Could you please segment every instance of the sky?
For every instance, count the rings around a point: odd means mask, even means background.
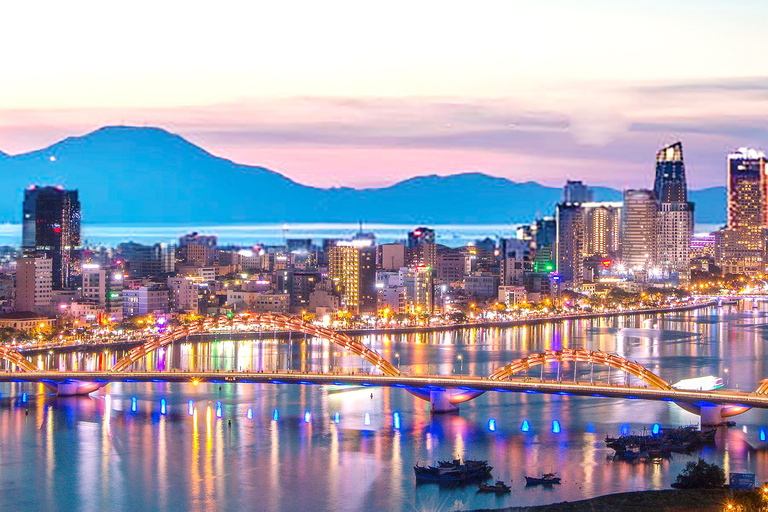
[[[741,145],[768,149],[768,29],[768,3],[763,0],[622,0],[541,1],[491,0],[391,0],[383,3],[347,0],[262,2],[256,1],[136,0],[129,2],[94,0],[27,0],[4,5],[0,44],[4,50],[0,73],[0,150],[13,155],[47,146],[69,135],[80,135],[106,125],[158,126],[173,131],[213,153],[245,164],[264,165],[302,183],[320,186],[380,187],[417,175],[477,172],[558,186],[568,178],[621,188],[651,186],[656,149],[680,139],[683,143],[690,186],[698,188],[725,184],[725,154]]]

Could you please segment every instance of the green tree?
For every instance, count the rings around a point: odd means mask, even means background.
[[[719,488],[724,486],[725,482],[725,477],[724,470],[715,464],[710,464],[699,457],[698,462],[688,462],[684,470],[678,475],[676,480],[671,486],[675,488],[686,489],[700,489]]]

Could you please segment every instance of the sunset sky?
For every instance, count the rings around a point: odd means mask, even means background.
[[[724,184],[725,154],[738,146],[768,147],[768,34],[768,3],[763,0],[599,1],[430,0],[352,1],[219,1],[135,0],[131,2],[27,0],[4,5],[0,42],[4,56],[0,72],[0,150],[14,155],[110,124],[157,125],[181,135],[213,153],[244,163],[267,166],[303,183],[324,186],[382,186],[416,175],[478,171],[519,181],[533,180],[559,186],[568,178],[618,187],[651,185],[656,148],[682,139],[691,185],[697,188]]]

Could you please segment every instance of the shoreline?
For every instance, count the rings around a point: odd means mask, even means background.
[[[663,490],[633,491],[599,496],[582,500],[524,507],[510,507],[491,509],[475,509],[470,512],[611,512],[615,511],[630,512],[660,511],[669,512],[713,512],[725,510],[729,503],[741,510],[759,510],[754,505],[762,505],[763,495],[759,490],[747,491],[724,489],[668,489]]]
[[[678,307],[652,308],[638,310],[561,315],[553,317],[541,317],[499,321],[487,321],[468,323],[445,325],[387,328],[357,329],[341,329],[336,332],[352,336],[384,335],[393,334],[428,333],[479,328],[506,328],[547,324],[575,320],[585,320],[603,318],[612,318],[639,315],[651,315],[698,310],[717,305],[717,301],[710,301]],[[131,349],[144,343],[148,340],[136,340],[76,345],[31,347],[18,349],[19,353],[31,356],[41,355],[53,351],[53,353],[86,352],[102,349]],[[218,339],[237,340],[254,337],[254,333],[236,333],[221,332],[217,333],[196,334],[191,336],[199,341],[214,341]],[[271,338],[284,339],[289,339],[293,333],[286,331],[261,331],[256,338],[263,339],[265,332]]]

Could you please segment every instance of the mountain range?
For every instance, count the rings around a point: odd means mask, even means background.
[[[527,222],[543,215],[552,215],[563,190],[531,182],[516,182],[479,173],[415,177],[384,188],[322,188],[303,185],[264,167],[243,165],[213,155],[179,136],[158,128],[113,126],[99,129],[83,136],[71,137],[43,149],[13,156],[0,152],[0,175],[5,185],[0,191],[0,222],[20,223],[23,190],[31,184],[58,185],[78,190],[82,208],[83,222],[91,224],[174,224],[193,225],[301,222],[370,222],[420,224],[495,224]],[[690,191],[690,199],[696,203],[696,223],[723,223],[726,209],[726,194],[724,186]],[[622,191],[594,186],[595,201],[621,201]]]

